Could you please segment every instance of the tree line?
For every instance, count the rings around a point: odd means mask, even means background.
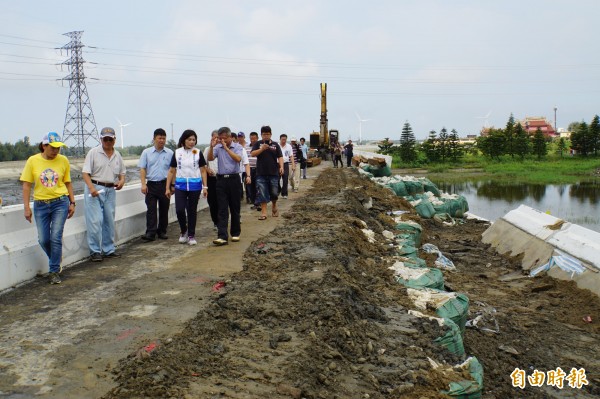
[[[26,160],[31,156],[39,153],[39,142],[31,143],[29,137],[25,136],[24,138],[19,140],[15,143],[4,143],[0,142],[0,162]],[[118,151],[124,156],[139,156],[144,149],[152,145],[151,143],[147,145],[129,146],[123,149],[117,148]],[[68,156],[74,156],[78,153],[78,149],[67,147],[61,147],[61,154]],[[174,140],[168,140],[165,146],[175,151],[177,144]],[[87,147],[86,152],[90,149]]]
[[[413,165],[431,163],[458,162],[465,154],[480,155],[497,160],[509,155],[512,159],[521,160],[531,156],[541,159],[548,154],[549,146],[552,142],[556,152],[562,156],[567,150],[572,149],[572,155],[586,156],[591,155],[597,155],[600,150],[600,118],[596,114],[589,125],[584,121],[571,123],[568,128],[571,133],[571,139],[546,137],[539,127],[532,136],[527,132],[520,123],[516,122],[514,116],[511,114],[504,129],[491,128],[486,135],[477,137],[474,144],[460,143],[458,132],[454,128],[449,132],[444,126],[439,133],[433,130],[429,132],[428,138],[421,143],[417,142],[411,126],[408,121],[403,125],[399,145],[395,145],[387,138],[378,144],[381,154],[397,155],[403,163]]]

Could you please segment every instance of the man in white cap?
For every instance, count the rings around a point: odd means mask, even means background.
[[[88,245],[89,247],[91,260],[96,262],[101,261],[105,258],[115,258],[121,255],[116,252],[114,243],[115,233],[114,222],[116,206],[116,190],[120,190],[124,186],[126,169],[121,154],[114,147],[116,135],[114,129],[110,127],[106,127],[101,130],[101,145],[91,149],[86,156],[82,170],[82,176],[85,183],[84,198]]]

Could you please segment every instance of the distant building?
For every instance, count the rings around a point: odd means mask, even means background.
[[[573,132],[568,131],[564,128],[558,128],[558,133],[560,137],[561,138],[570,139],[571,133]]]
[[[523,120],[517,121],[529,135],[534,135],[538,128],[542,131],[543,134],[547,137],[553,138],[558,136],[558,134],[551,123],[547,121],[545,117],[525,117]]]
[[[489,127],[482,127],[480,131],[480,136],[481,136],[485,137],[489,135],[491,131],[497,129],[493,126]]]
[[[465,144],[474,144],[476,143],[477,135],[467,135],[467,136],[463,138],[459,138],[459,143],[464,145]]]

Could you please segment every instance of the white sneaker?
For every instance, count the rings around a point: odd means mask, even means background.
[[[197,240],[196,242],[195,237],[191,236],[193,237],[189,237],[188,242],[189,245],[197,245]]]
[[[184,244],[188,242],[189,238],[187,234],[188,233],[183,233],[185,234],[181,234],[179,238],[179,243]]]
[[[240,237],[238,236],[232,236],[231,239],[232,242],[238,242],[240,241]]]

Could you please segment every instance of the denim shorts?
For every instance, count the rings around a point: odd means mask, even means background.
[[[257,190],[258,190],[257,202],[262,203],[266,203],[272,201],[276,201],[278,198],[280,190],[279,185],[280,176],[257,176],[256,181]]]

